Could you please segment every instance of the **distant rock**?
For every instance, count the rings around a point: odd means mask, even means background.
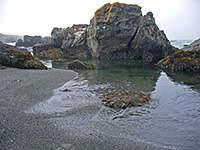
[[[194,50],[200,51],[200,38],[196,40],[195,41],[188,45],[184,46],[185,47],[181,49],[185,51],[191,50],[189,51]]]
[[[25,35],[23,39],[24,40],[20,39],[17,41],[16,46],[33,47],[31,46],[35,46],[33,45],[40,43],[51,43],[51,37],[46,36],[48,37],[35,36],[31,36]]]
[[[19,46],[30,47],[36,44],[41,42],[42,40],[41,36],[31,36],[25,35],[23,40],[21,39],[18,40],[16,44],[16,46]]]
[[[33,53],[35,57],[42,58],[55,59],[63,58],[64,56],[64,55],[63,51],[59,48],[54,47],[52,44],[48,43],[42,43],[40,44],[35,44],[33,47]]]
[[[80,58],[91,55],[95,58],[116,59],[137,59],[148,62],[157,61],[165,57],[170,54],[176,51],[171,45],[163,31],[159,30],[152,13],[150,12],[143,16],[141,11],[141,7],[137,5],[129,5],[121,3],[116,3],[110,4],[106,4],[96,11],[94,16],[91,20],[89,25],[74,25],[73,27],[61,29],[62,28],[54,28],[52,32],[52,41],[53,46],[63,49],[66,57],[70,57],[74,56]]]
[[[75,60],[71,62],[68,66],[69,69],[74,69],[78,70],[76,69],[81,70],[91,70],[96,68],[96,66],[95,65],[88,62],[84,62],[79,60]]]
[[[170,56],[159,61],[156,65],[163,70],[167,72],[181,72],[196,73],[200,73],[200,51],[193,50],[191,51],[186,51],[180,50],[178,51],[177,51],[173,54]]]
[[[0,33],[0,41],[2,41],[4,43],[13,43],[17,42],[17,40],[22,38],[22,36],[16,35],[8,35]]]
[[[14,46],[8,45],[1,42],[0,43],[0,64],[4,66],[15,67],[15,68],[28,69],[47,69],[41,62],[34,57],[25,49],[21,49]]]

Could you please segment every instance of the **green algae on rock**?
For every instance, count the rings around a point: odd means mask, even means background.
[[[75,60],[71,62],[68,66],[69,69],[74,69],[87,70],[91,70],[96,68],[97,67],[93,64],[89,62],[84,62],[79,60]]]
[[[163,70],[169,72],[186,72],[191,73],[200,72],[200,51],[194,51],[196,50],[188,51],[179,50],[170,56],[159,61],[156,65],[157,66]]]
[[[151,97],[148,95],[142,92],[132,91],[121,91],[117,92],[103,93],[101,97],[103,99],[102,102],[106,107],[116,108],[120,108],[124,109],[128,107],[141,106],[147,103],[151,100]]]
[[[23,69],[47,69],[39,60],[34,57],[25,49],[21,49],[14,46],[8,45],[1,42],[0,43],[0,64],[6,66],[18,68]]]

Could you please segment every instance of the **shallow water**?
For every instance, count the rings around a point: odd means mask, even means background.
[[[152,65],[144,64],[134,61],[95,61],[91,61],[99,66],[96,70],[79,72],[79,76],[54,91],[54,96],[47,100],[34,106],[34,107],[26,113],[33,113],[39,115],[48,115],[50,119],[48,120],[59,130],[67,131],[70,136],[86,138],[89,134],[97,135],[102,138],[111,139],[116,136],[119,139],[124,139],[135,144],[137,149],[186,149],[198,149],[200,145],[200,94],[199,86],[192,86],[199,84],[199,77],[188,75],[172,75],[171,78],[165,73],[160,71]],[[102,105],[100,95],[107,91],[113,91],[115,90],[132,90],[143,91],[151,94],[152,100],[147,104],[141,107],[135,107],[119,110],[108,108]],[[56,66],[53,61],[52,67],[66,68],[67,62],[56,62]],[[183,84],[187,78],[193,79],[190,85]],[[68,90],[66,92],[62,91],[66,89]]]

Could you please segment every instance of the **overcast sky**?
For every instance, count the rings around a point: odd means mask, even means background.
[[[54,27],[69,27],[75,24],[89,24],[90,19],[94,16],[95,11],[106,3],[112,3],[118,0],[0,0],[0,33],[8,34],[29,35],[36,35],[49,36],[51,32]],[[143,14],[144,15],[149,11],[153,12],[156,22],[159,28],[165,32],[169,40],[178,39],[189,39],[193,40],[200,37],[200,0],[119,0],[117,1],[129,4],[137,4],[141,6]]]

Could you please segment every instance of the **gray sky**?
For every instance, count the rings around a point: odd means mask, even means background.
[[[54,27],[69,27],[75,24],[89,24],[90,19],[94,16],[94,12],[104,4],[109,2],[110,3],[116,2],[117,0],[0,0],[0,33],[8,34],[29,35],[36,35],[49,36],[51,32]],[[169,40],[178,39],[189,39],[194,40],[200,37],[200,0],[118,0],[118,2],[121,2],[129,4],[139,4],[142,8],[143,15],[149,11],[153,12],[156,22],[159,28],[164,31],[167,36]]]

